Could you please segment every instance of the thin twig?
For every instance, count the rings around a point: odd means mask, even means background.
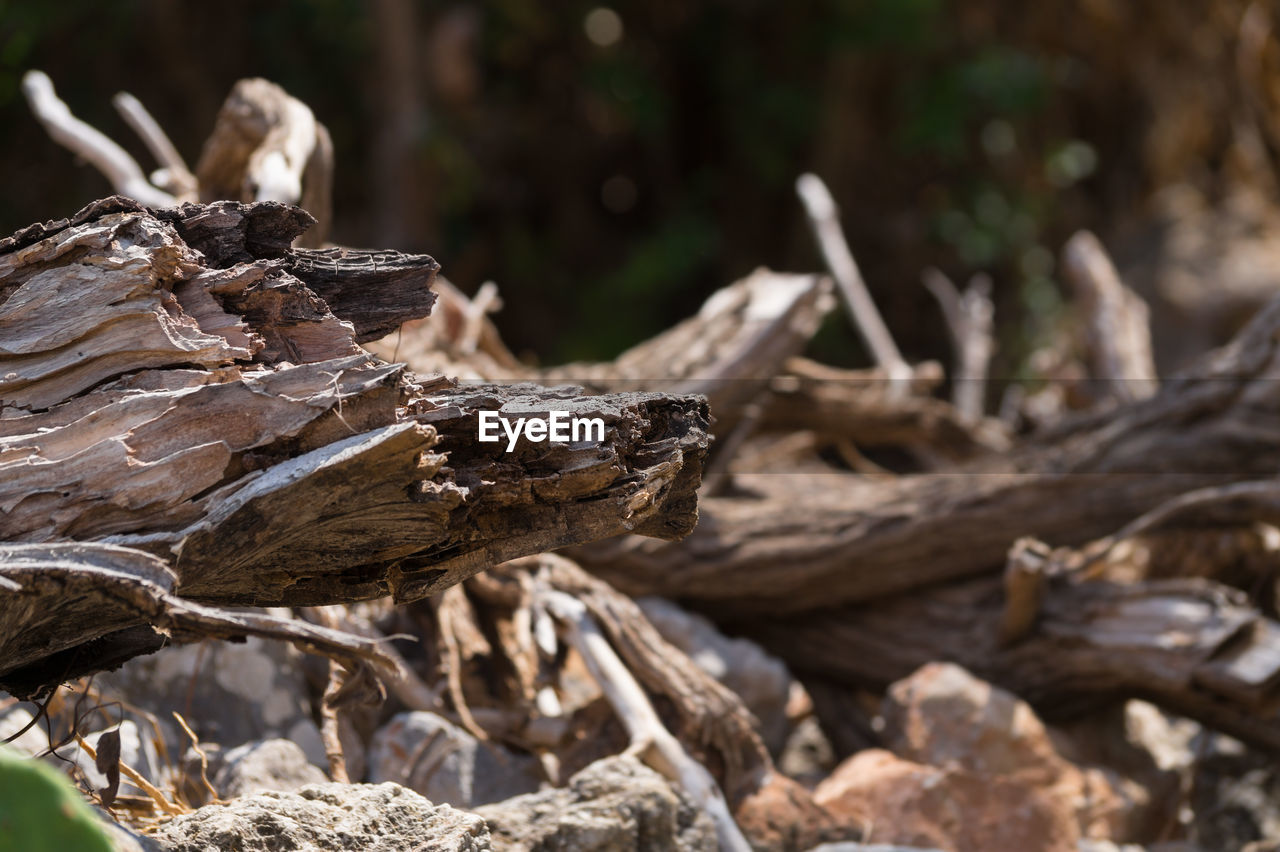
[[[334,660],[329,660],[329,678],[320,704],[321,734],[332,780],[338,783],[350,783],[350,777],[347,769],[345,755],[341,740],[340,709],[335,706],[336,700],[345,682],[345,670]]]
[[[197,196],[197,180],[178,151],[158,123],[137,98],[128,92],[119,92],[114,96],[112,103],[125,121],[141,139],[161,168],[160,172],[153,173],[152,180],[159,186],[173,193],[181,199],[195,201]]]
[[[209,780],[207,772],[209,762],[207,754],[200,743],[199,739],[181,714],[176,711],[171,711],[174,718],[192,742],[192,748],[200,759],[201,769],[200,776],[203,784],[210,797],[210,801],[215,804],[223,801]]]
[[[176,816],[189,811],[167,799],[160,790],[153,785],[142,775],[122,761],[118,764],[122,773],[136,786],[144,791],[164,813]],[[96,750],[77,732],[74,738],[89,758],[96,761],[97,757]]]
[[[449,694],[460,722],[465,729],[479,740],[486,741],[490,739],[488,732],[476,721],[466,700],[461,677],[462,655],[457,638],[454,632],[455,616],[452,605],[455,595],[462,594],[462,586],[452,586],[440,597],[436,609],[439,632],[445,652],[446,677]]]
[[[876,361],[888,374],[892,387],[902,391],[911,376],[911,369],[901,355],[871,297],[839,224],[837,207],[827,187],[816,175],[807,172],[797,179],[796,187],[827,264],[841,291],[855,323]]]
[[[145,205],[153,207],[170,207],[177,204],[177,198],[150,184],[136,161],[121,147],[104,134],[74,116],[67,105],[58,98],[50,78],[41,71],[31,70],[24,75],[22,85],[23,92],[31,108],[53,140],[89,162],[107,178],[116,192],[130,197]]]

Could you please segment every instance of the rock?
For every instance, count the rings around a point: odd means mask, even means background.
[[[214,788],[222,798],[229,799],[271,791],[292,792],[311,784],[323,784],[328,780],[321,770],[308,762],[306,755],[297,744],[289,740],[275,739],[243,744],[227,752],[213,781]]]
[[[235,850],[239,852],[410,852],[488,852],[491,848],[488,831],[482,818],[442,805],[435,805],[411,791],[392,783],[376,785],[327,783],[307,786],[295,793],[273,792],[242,798],[225,805],[208,805],[167,822],[151,837],[163,852],[206,852],[210,850]]]
[[[644,597],[636,600],[646,616],[670,643],[686,653],[697,665],[738,695],[759,721],[761,734],[771,753],[778,754],[785,744],[789,731],[786,709],[792,678],[784,663],[750,640],[726,637],[706,618],[689,612],[662,597]]]
[[[1048,732],[1029,705],[1008,692],[974,677],[961,667],[947,663],[930,663],[890,687],[884,703],[885,742],[894,753],[910,761],[937,767],[958,767],[978,777],[998,778],[1042,792],[1053,800],[1056,808],[1075,814],[1082,838],[1124,840],[1143,838],[1151,822],[1152,804],[1147,790],[1107,769],[1075,766],[1058,752]]]
[[[628,755],[601,759],[572,777],[567,786],[526,795],[476,809],[488,824],[495,850],[510,852],[612,852],[625,849],[647,852],[700,852],[717,849],[716,830],[710,818],[662,776]]]
[[[322,739],[311,717],[306,680],[299,664],[299,652],[286,644],[249,637],[241,643],[215,641],[165,648],[155,654],[131,660],[117,671],[98,675],[96,683],[107,697],[119,697],[132,706],[144,707],[164,721],[175,711],[182,715],[204,743],[217,743],[226,748],[269,738],[287,738],[297,743],[316,766],[327,766]],[[183,754],[189,742],[183,735],[167,743],[171,754]]]
[[[929,663],[889,688],[884,705],[885,741],[893,752],[911,761],[940,767],[954,762],[977,774],[1010,776],[1033,786],[1054,784],[1067,766],[1049,740],[1046,729],[1029,706],[1014,696],[975,677],[961,667],[948,663]]]
[[[533,755],[519,754],[498,744],[482,741],[434,713],[415,711],[397,715],[375,733],[369,752],[369,780],[373,783],[391,781],[402,784],[436,802],[467,808],[499,801],[535,791],[540,787],[543,775],[540,763]]]
[[[917,846],[886,846],[882,843],[823,843],[822,846],[815,846],[808,852],[941,852],[936,849],[923,849]]]
[[[1203,735],[1203,727],[1193,720],[1169,715],[1154,705],[1140,700],[1128,700],[1124,707],[1124,726],[1127,740],[1147,753],[1156,767],[1165,771],[1177,771],[1187,769],[1195,762],[1195,739]]]
[[[814,786],[831,772],[837,762],[832,744],[822,729],[816,716],[810,715],[799,721],[789,736],[777,759],[777,767],[783,773],[810,787]]]
[[[105,813],[102,814],[103,824],[114,852],[164,852],[163,848],[150,838],[136,833],[121,825],[114,822]]]
[[[28,726],[34,717],[32,713],[22,707],[14,705],[0,712],[0,742],[6,742],[8,746],[29,756],[33,756],[45,750],[49,746],[48,736],[39,724]],[[17,734],[25,728],[25,733]],[[17,737],[10,742],[10,737]]]
[[[1205,746],[1206,755],[1195,764],[1190,801],[1193,817],[1190,829],[1190,838],[1206,849],[1239,849],[1251,843],[1280,839],[1280,770],[1273,756],[1252,752],[1234,739],[1212,734],[1212,738]]]
[[[1075,852],[1080,836],[1074,813],[1053,798],[1036,789],[1003,776],[981,776],[954,765],[944,768],[926,766],[901,759],[886,751],[873,748],[848,758],[815,790],[814,799],[844,820],[871,827],[878,842],[947,850],[951,852]]]
[[[856,840],[862,836],[856,825],[839,819],[827,809],[817,804],[811,792],[797,782],[778,772],[773,772],[757,790],[737,803],[733,815],[744,835],[754,848],[782,852],[801,852],[824,842]]]

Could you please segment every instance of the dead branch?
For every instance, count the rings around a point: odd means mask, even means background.
[[[827,264],[841,291],[855,324],[876,361],[895,386],[906,381],[912,372],[899,351],[872,300],[840,227],[837,207],[827,187],[816,175],[806,173],[797,179],[796,188]]]
[[[54,141],[90,163],[106,177],[115,191],[148,206],[167,207],[177,203],[176,197],[150,184],[136,161],[121,147],[104,134],[74,116],[67,105],[57,97],[51,80],[42,72],[33,70],[26,73],[23,78],[22,89],[30,107]]]
[[[708,416],[704,401],[653,394],[585,396],[570,388],[457,386],[445,379],[419,380],[400,366],[382,364],[355,345],[356,329],[426,310],[435,263],[429,258],[387,254],[376,264],[380,288],[420,289],[422,295],[370,306],[350,284],[368,281],[363,253],[323,263],[304,253],[286,254],[305,213],[278,204],[190,206],[166,212],[164,220],[124,199],[107,199],[63,222],[34,226],[0,243],[0,535],[16,541],[95,540],[142,549],[162,559],[175,574],[174,594],[202,602],[309,605],[391,595],[402,601],[430,595],[498,561],[622,531],[678,537],[693,527]],[[605,438],[567,444],[520,441],[514,449],[478,441],[477,424],[480,409],[544,420],[555,410],[603,421]],[[90,610],[82,617],[47,626],[72,648],[111,629]],[[29,610],[2,610],[7,632],[25,633]],[[39,661],[0,655],[4,671]],[[63,675],[53,663],[40,673],[54,683]]]
[[[691,758],[663,725],[641,688],[580,601],[566,594],[544,589],[534,599],[565,626],[570,643],[582,657],[613,708],[627,729],[631,742],[628,752],[640,756],[660,772],[680,784],[715,820],[720,848],[734,852],[745,852],[751,848],[734,821],[723,795],[705,767]]]
[[[195,201],[197,197],[197,182],[183,158],[158,123],[135,96],[126,92],[119,92],[112,100],[113,105],[146,146],[159,165],[160,170],[152,174],[151,179],[155,185],[173,194],[179,201]]]
[[[1147,307],[1144,301],[1121,282],[1113,264],[1098,239],[1090,232],[1080,231],[1069,240],[1063,250],[1063,266],[1085,316],[1093,376],[1102,382],[1101,396],[1121,401],[1131,401],[1150,397],[1158,387],[1152,351]]]
[[[317,122],[310,108],[275,84],[259,78],[240,80],[225,100],[195,168],[201,201],[278,201],[290,204],[302,203],[307,183],[318,183],[317,192],[306,195],[308,202],[328,201],[332,176],[332,151],[327,131]],[[323,245],[330,226],[330,212],[323,203],[307,210],[318,220],[315,228],[305,234],[298,246],[313,248]]]
[[[829,610],[796,618],[769,619],[741,625],[800,673],[867,688],[882,688],[932,660],[951,660],[1032,702],[1051,718],[1062,718],[1123,697],[1143,697],[1261,747],[1280,751],[1280,626],[1248,607],[1241,592],[1201,579],[1159,580],[1129,586],[1104,581],[1078,582],[1062,576],[1047,582],[1034,627],[1019,640],[1001,644],[1000,629],[1004,601],[1000,578],[981,578],[878,602],[873,606]]]
[[[770,392],[764,401],[760,427],[776,431],[811,430],[828,439],[850,441],[862,447],[923,447],[946,459],[959,460],[1009,448],[1009,438],[1003,427],[994,421],[967,421],[957,408],[927,394],[942,378],[937,363],[927,362],[914,367],[905,393],[894,394],[883,370],[841,370],[801,358],[791,358],[770,383]]]
[[[991,280],[983,275],[973,277],[963,294],[939,269],[929,268],[923,274],[923,282],[941,305],[955,349],[957,366],[952,379],[952,401],[960,415],[970,422],[979,422],[984,416],[987,372],[994,349],[993,327],[994,307],[991,298]]]

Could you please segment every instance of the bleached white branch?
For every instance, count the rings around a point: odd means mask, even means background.
[[[984,414],[988,366],[994,350],[993,326],[994,308],[991,296],[991,280],[983,275],[975,276],[962,294],[946,274],[935,268],[928,268],[922,274],[923,282],[940,304],[951,335],[957,359],[955,373],[952,378],[953,390],[953,403],[962,416],[970,422],[979,422]]]
[[[271,144],[265,143],[251,156],[247,176],[257,188],[255,201],[278,201],[296,205],[302,198],[302,179],[307,163],[316,144],[316,121],[310,108],[295,98],[285,95],[281,107],[282,115],[280,123],[267,137]]]
[[[118,92],[111,101],[116,109],[143,142],[157,162],[160,168],[151,174],[151,182],[185,200],[196,200],[197,180],[178,151],[158,123],[139,100],[128,92]]]
[[[116,192],[130,197],[145,205],[153,207],[169,207],[177,204],[175,196],[150,184],[136,161],[121,147],[104,134],[74,116],[67,105],[57,97],[51,80],[43,72],[32,70],[24,75],[22,86],[24,95],[36,116],[54,141],[81,157],[98,169],[109,181]]]
[[[648,763],[661,774],[678,783],[712,818],[716,825],[720,849],[724,852],[748,852],[751,848],[738,827],[718,786],[706,768],[689,756],[679,742],[664,726],[640,685],[614,650],[582,602],[565,593],[547,589],[538,589],[538,602],[565,626],[570,643],[582,658],[626,729],[631,741],[628,751]]]
[[[845,300],[855,324],[876,361],[886,372],[893,387],[903,390],[913,374],[910,366],[905,362],[872,299],[840,226],[837,207],[831,193],[821,179],[814,174],[806,173],[797,178],[796,190],[804,206],[825,260]]]

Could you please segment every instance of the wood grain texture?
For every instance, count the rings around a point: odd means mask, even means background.
[[[126,199],[107,199],[62,222],[28,228],[0,244],[0,540],[33,545],[80,541],[149,555],[173,575],[163,594],[204,604],[303,605],[346,602],[387,595],[405,601],[432,594],[502,560],[624,532],[679,538],[693,527],[709,418],[706,401],[696,397],[641,392],[594,396],[572,388],[462,386],[444,377],[418,377],[359,348],[360,331],[421,316],[431,308],[435,260],[392,252],[308,253],[288,248],[309,217],[280,203],[189,205],[155,214]],[[58,584],[0,583],[0,633],[39,632],[50,654],[79,653],[108,633],[133,630],[102,659],[110,665],[156,641],[138,630],[152,610],[92,605],[91,587],[104,576],[91,565],[75,579],[86,598],[72,617],[34,623]],[[521,442],[514,448],[477,441],[478,411],[546,418],[554,410],[605,421],[604,438],[574,442]],[[0,673],[40,664],[27,652],[0,652]],[[53,664],[38,670],[55,681],[62,676]]]
[[[735,494],[704,499],[699,527],[683,542],[667,545],[626,538],[581,549],[575,557],[628,594],[660,594],[697,602],[700,609],[719,615],[801,612],[872,599],[999,570],[1010,546],[1020,536],[1031,535],[1056,545],[1080,544],[1106,534],[1170,498],[1196,488],[1271,476],[1280,462],[1280,402],[1275,393],[1275,377],[1280,370],[1280,300],[1269,305],[1231,345],[1205,359],[1195,370],[1167,382],[1155,397],[1069,421],[1005,454],[938,472],[882,480],[832,473],[817,483],[810,474],[737,475]]]

